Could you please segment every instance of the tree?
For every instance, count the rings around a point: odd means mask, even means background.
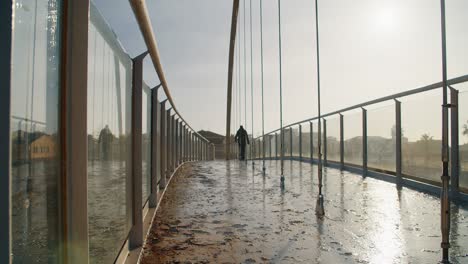
[[[424,149],[422,155],[424,155],[424,161],[425,165],[427,165],[429,160],[429,142],[433,140],[433,136],[431,136],[427,133],[424,133],[421,137],[419,141],[423,143]]]
[[[426,133],[422,135],[420,140],[426,142],[432,140],[433,140],[433,136],[431,136],[427,133]]]

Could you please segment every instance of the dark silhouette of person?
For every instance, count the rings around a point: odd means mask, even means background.
[[[237,142],[239,146],[240,150],[240,160],[245,160],[245,150],[246,144],[250,144],[247,132],[243,127],[244,126],[240,126],[235,136],[235,142]]]
[[[100,145],[102,152],[102,156],[103,160],[108,160],[110,159],[111,145],[114,137],[111,131],[108,126],[107,124],[105,127],[105,128],[102,129],[99,136],[98,142]]]

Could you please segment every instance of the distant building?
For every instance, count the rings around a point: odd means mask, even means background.
[[[31,142],[29,150],[30,152],[30,159],[34,160],[35,159],[48,159],[55,158],[56,156],[56,143],[52,136],[47,135],[43,135]]]

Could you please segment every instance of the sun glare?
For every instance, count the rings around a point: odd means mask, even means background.
[[[390,7],[386,6],[388,7],[382,7],[378,9],[380,10],[376,10],[374,21],[376,27],[380,30],[390,30],[394,28],[397,21],[396,17],[396,13],[394,9],[395,8]]]

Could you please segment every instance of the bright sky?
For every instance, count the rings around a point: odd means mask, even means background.
[[[319,9],[322,103],[322,113],[328,112],[387,95],[441,81],[440,0],[319,0]],[[225,129],[228,50],[232,5],[232,1],[206,0],[156,0],[147,2],[168,82],[177,106],[186,120],[196,129],[209,129],[224,135]],[[283,111],[285,124],[315,116],[317,112],[316,101],[315,13],[313,0],[283,0],[281,4],[283,68]],[[279,128],[278,21],[277,1],[267,0],[263,2],[264,54],[265,132]],[[468,0],[447,0],[447,37],[449,78],[468,74]],[[432,93],[428,98],[403,103],[403,126],[408,137],[417,138],[424,132],[440,137],[440,108],[439,93]],[[104,1],[96,0],[96,4],[115,30],[127,50],[134,56],[144,51],[144,43],[127,0]],[[253,32],[254,135],[261,134],[259,0],[252,0]],[[246,0],[247,88],[247,129],[251,132],[249,0]],[[145,77],[150,86],[158,84],[157,78],[148,60]],[[244,0],[241,0],[240,11],[241,33],[240,40],[243,49]],[[375,133],[389,136],[389,126],[383,128]],[[244,96],[243,57],[242,52],[242,96]],[[234,83],[234,93],[238,95],[238,86]]]

